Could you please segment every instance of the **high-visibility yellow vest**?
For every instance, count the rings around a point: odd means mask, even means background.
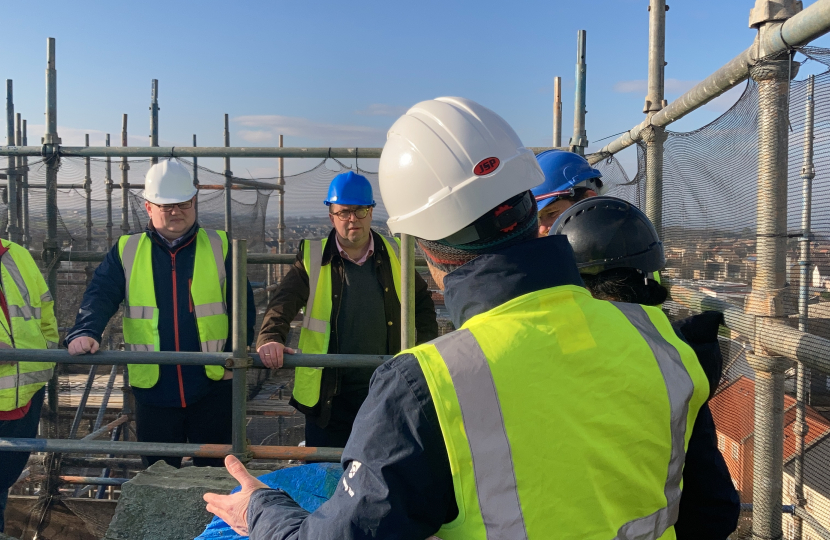
[[[425,375],[435,405],[451,465],[458,517],[435,534],[443,540],[528,540],[554,538],[562,540],[675,539],[673,526],[678,516],[685,453],[697,413],[708,396],[708,381],[692,349],[676,336],[666,316],[657,308],[594,300],[583,287],[562,286],[523,295],[467,321],[459,330],[405,352],[415,354]]]
[[[303,319],[298,347],[304,354],[324,354],[328,352],[330,337],[330,323],[332,308],[332,291],[331,264],[322,266],[322,258],[328,240],[303,240],[303,263],[309,278],[309,295]],[[302,405],[313,408],[318,402],[320,397],[320,388],[323,368],[295,368],[295,380],[293,392],[293,398]],[[401,269],[399,257],[400,238],[389,239],[381,237],[389,257],[396,294],[400,301],[401,281]]]
[[[37,266],[26,248],[2,239],[2,246],[9,249],[0,259],[0,284],[6,299],[11,325],[0,312],[0,341],[16,349],[57,349],[59,339],[53,299]],[[27,362],[18,362],[11,365],[0,365],[0,411],[10,411],[25,406],[36,392],[48,382],[52,375],[53,363]]]
[[[224,350],[229,326],[226,303],[226,280],[225,261],[228,249],[227,234],[223,231],[201,229],[197,231],[193,278],[190,292],[194,307],[201,348],[202,352],[220,352]],[[152,261],[152,240],[147,233],[120,236],[118,247],[126,281],[123,323],[123,333],[127,350],[140,351],[159,351],[158,310],[155,294]],[[159,366],[152,364],[128,364],[131,385],[140,388],[151,388],[158,382]],[[220,366],[205,366],[207,376],[213,380],[220,380],[224,374],[224,368]]]

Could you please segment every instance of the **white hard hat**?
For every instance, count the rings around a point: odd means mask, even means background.
[[[427,240],[439,240],[452,235],[469,225],[502,202],[542,183],[544,176],[532,151],[526,148],[506,121],[492,111],[470,100],[456,97],[442,97],[416,104],[394,123],[388,133],[379,163],[379,184],[384,205],[389,214],[388,225],[393,233],[409,234]]]
[[[191,200],[198,190],[194,185],[192,177],[188,168],[176,159],[168,159],[151,166],[146,175],[145,180],[144,198],[151,203],[160,204],[173,204]]]

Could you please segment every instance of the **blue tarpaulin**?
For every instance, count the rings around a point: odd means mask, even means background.
[[[314,511],[331,497],[337,486],[343,471],[342,466],[338,463],[319,463],[287,468],[258,477],[260,481],[272,488],[280,489],[286,492],[304,509],[310,512]],[[238,535],[221,519],[215,516],[206,529],[196,540],[228,540],[249,538]],[[231,493],[239,492],[240,487],[236,487]]]

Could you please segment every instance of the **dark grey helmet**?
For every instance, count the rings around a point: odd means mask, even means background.
[[[612,268],[635,268],[647,274],[662,269],[665,265],[665,258],[662,244],[653,225],[644,213],[636,207],[621,199],[607,196],[600,196],[582,200],[563,212],[552,225],[549,235],[560,234],[566,235],[573,249],[580,274],[596,274]]]

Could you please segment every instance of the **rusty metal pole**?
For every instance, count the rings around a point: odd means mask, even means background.
[[[232,176],[230,157],[225,157],[224,162],[225,168],[224,172],[225,180],[224,198],[225,208],[225,229],[230,239],[232,236],[232,199],[231,195],[232,185]],[[230,147],[229,122],[228,113],[224,115],[224,147]]]
[[[791,310],[786,303],[788,124],[788,96],[790,79],[796,72],[791,53],[773,59],[759,60],[750,70],[751,77],[757,82],[759,94],[758,118],[757,243],[757,269],[746,311],[756,316],[756,326],[767,320],[785,317]],[[753,539],[782,539],[783,445],[784,373],[792,364],[784,358],[766,354],[760,343],[756,343],[755,354],[750,356],[750,364],[756,373],[753,484]],[[766,34],[779,32],[784,20],[800,11],[802,3],[795,0],[776,1],[758,0],[750,14],[749,26],[759,30],[759,43],[766,43]],[[762,59],[770,53],[759,45],[758,58]]]
[[[562,123],[562,110],[561,87],[561,77],[554,77],[554,93],[553,116],[553,147],[561,147]]]
[[[25,239],[23,233],[22,191],[23,177],[22,165],[24,161],[23,156],[16,159],[15,175],[16,181],[16,223],[19,240],[22,244]],[[21,113],[16,113],[15,132],[15,145],[22,146],[22,122]]]
[[[665,45],[665,21],[668,8],[665,0],[650,0],[649,9],[649,51],[648,90],[643,111],[649,119],[665,106],[664,93]],[[666,138],[665,129],[661,127],[651,126],[643,132],[643,139],[646,143],[646,214],[652,222],[658,234],[662,238],[663,169],[664,145]]]
[[[121,227],[122,235],[126,235],[130,233],[129,215],[129,198],[130,186],[128,178],[128,172],[130,168],[128,158],[124,156],[120,165],[121,173],[121,180],[120,184],[121,190]],[[128,134],[127,129],[128,115],[123,113],[122,124],[122,130],[121,137],[122,147],[128,146]]]

